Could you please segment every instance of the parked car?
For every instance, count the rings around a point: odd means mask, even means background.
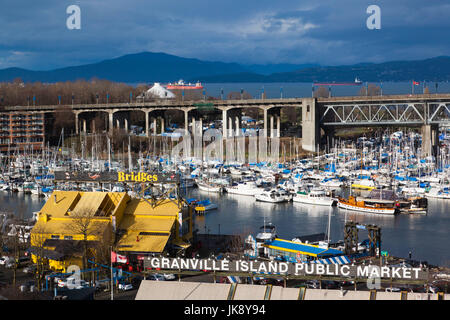
[[[389,287],[385,289],[385,292],[400,292],[401,290],[400,288],[396,287]]]
[[[148,280],[160,281],[164,281],[166,280],[164,276],[160,274],[152,274],[148,276],[147,279]]]
[[[131,290],[133,289],[133,285],[130,283],[119,283],[119,287],[118,285],[119,290],[121,290],[126,291]]]
[[[306,281],[306,287],[309,288],[316,289],[320,288],[320,284],[318,280],[310,280]]]
[[[0,265],[6,265],[8,261],[12,260],[12,258],[8,256],[2,256],[0,259]]]
[[[134,287],[136,288],[140,286],[140,284],[143,279],[143,277],[141,276],[136,276],[132,278],[131,281],[130,281],[133,286]]]
[[[177,277],[173,274],[163,274],[163,275],[165,279],[166,280],[170,280],[168,281],[172,280],[175,280],[176,278]]]
[[[269,278],[265,278],[255,281],[254,282],[261,285],[270,285],[268,284],[275,286],[283,286],[284,284],[283,279]]]
[[[340,283],[336,281],[326,280],[322,280],[322,289],[336,289],[341,287]]]
[[[22,269],[24,270],[21,270],[25,273],[32,274],[36,273],[37,268],[36,265],[32,265],[28,266]]]
[[[67,287],[73,289],[80,289],[84,288],[89,287],[89,284],[84,280],[76,279],[75,277],[69,277],[65,279],[60,279],[58,282],[58,287],[65,288],[63,287]]]

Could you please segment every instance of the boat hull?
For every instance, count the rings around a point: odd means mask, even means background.
[[[293,197],[293,201],[295,202],[312,205],[329,206],[333,206],[333,204],[337,201],[333,199],[315,199],[307,197],[303,197],[295,196],[297,197]]]
[[[363,207],[350,204],[339,201],[338,203],[338,207],[342,209],[346,209],[348,210],[361,212],[388,215],[393,215],[397,212],[395,208],[377,208]]]

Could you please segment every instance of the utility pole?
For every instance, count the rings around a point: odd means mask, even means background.
[[[113,250],[112,246],[110,247],[111,257],[110,261],[111,267],[111,289],[110,287],[111,291],[111,300],[114,300],[113,295],[113,274],[112,259],[112,255],[113,253],[112,248]]]

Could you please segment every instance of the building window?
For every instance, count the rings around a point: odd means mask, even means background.
[[[64,236],[64,240],[73,240],[73,236]]]
[[[310,112],[310,105],[307,105],[307,112]]]
[[[51,235],[51,239],[60,239],[60,236],[58,235]]]

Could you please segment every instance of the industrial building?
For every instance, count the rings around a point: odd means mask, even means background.
[[[41,150],[44,145],[45,130],[44,121],[44,113],[16,112],[14,113],[0,113],[0,152],[6,152],[8,151],[13,152],[17,150],[22,151],[26,149],[31,150]]]
[[[87,254],[92,257],[100,250],[112,250],[127,256],[129,261],[137,263],[147,255],[185,250],[189,248],[192,237],[192,210],[181,205],[176,201],[167,199],[154,203],[146,199],[131,198],[126,192],[90,192],[68,191],[54,191],[38,214],[38,220],[31,232],[31,247],[32,259],[36,261],[36,255],[45,258],[52,270],[65,272],[66,268],[73,264],[81,266],[86,242],[88,250]]]
[[[305,287],[295,288],[287,288],[279,286],[265,285],[210,283],[157,281],[145,280],[142,281],[136,296],[135,300],[262,300],[352,300],[437,300],[441,299],[445,300],[449,300],[449,295],[441,293],[424,293],[408,292],[404,291],[400,292],[384,292],[379,290],[363,291],[331,289],[310,289]]]

